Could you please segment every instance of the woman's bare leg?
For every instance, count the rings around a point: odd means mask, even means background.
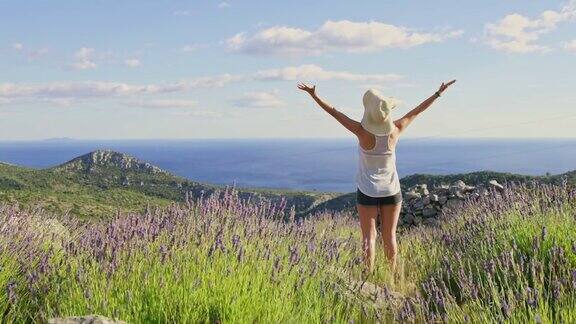
[[[401,209],[401,203],[393,205],[383,205],[379,206],[380,212],[382,238],[386,256],[391,266],[392,271],[395,272],[396,266],[397,247],[396,236],[396,230],[399,217]]]
[[[376,228],[376,219],[378,212],[377,206],[370,206],[358,204],[356,204],[359,216],[362,235],[362,243],[365,263],[370,273],[373,271],[375,258],[376,237],[377,233]]]

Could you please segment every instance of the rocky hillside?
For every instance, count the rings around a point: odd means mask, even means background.
[[[518,184],[535,182],[540,183],[548,183],[559,184],[565,181],[576,186],[576,171],[572,171],[556,175],[538,176],[525,175],[501,172],[485,171],[479,171],[462,174],[439,175],[421,174],[416,174],[403,177],[400,181],[404,193],[408,192],[408,197],[412,197],[409,192],[415,190],[419,192],[417,188],[426,188],[429,190],[436,190],[436,188],[444,188],[454,186],[459,186],[460,183],[465,183],[465,186],[479,188],[490,187],[490,182],[492,182],[504,185],[509,184]],[[353,211],[355,208],[356,193],[346,193],[338,196],[319,204],[311,209],[311,212],[316,212],[322,210],[330,210],[334,211],[345,210]]]
[[[173,175],[149,163],[125,154],[108,150],[99,150],[80,156],[53,168],[38,170],[0,163],[0,201],[16,202],[26,205],[39,204],[51,210],[62,213],[67,212],[85,217],[96,216],[104,217],[114,214],[118,211],[139,211],[149,205],[166,205],[172,202],[182,202],[188,197],[195,199],[226,189],[226,187],[197,182]],[[402,186],[406,191],[406,201],[403,219],[408,224],[417,223],[424,220],[428,214],[433,213],[431,209],[420,208],[421,203],[428,208],[428,201],[439,212],[443,206],[443,200],[436,201],[435,194],[440,198],[446,196],[444,191],[461,184],[457,181],[464,181],[467,187],[459,191],[467,195],[470,186],[480,187],[492,180],[500,183],[537,181],[546,182],[556,182],[564,180],[576,182],[576,171],[554,176],[540,177],[484,171],[465,174],[451,175],[413,175],[401,179]],[[345,194],[326,192],[267,189],[262,188],[238,188],[238,193],[241,198],[255,201],[266,200],[278,203],[285,199],[287,209],[294,208],[296,216],[305,216],[324,210],[339,211],[346,210],[355,211],[356,198],[354,193]],[[423,196],[414,200],[415,206],[410,205],[413,191]],[[425,194],[426,190],[431,191],[431,197]]]
[[[40,204],[48,209],[62,213],[67,212],[82,216],[99,216],[114,215],[118,210],[129,211],[140,211],[148,205],[166,205],[172,202],[183,202],[187,197],[194,199],[209,195],[217,191],[223,191],[226,187],[197,182],[173,175],[151,164],[125,154],[108,150],[99,150],[81,156],[53,168],[37,170],[0,163],[0,201],[18,202],[25,205]],[[336,197],[338,193],[314,192],[250,188],[238,188],[238,193],[241,198],[255,201],[266,200],[279,203],[284,199],[289,210],[293,205],[296,215],[303,215],[316,205]]]
[[[73,159],[56,167],[55,170],[62,170],[76,172],[93,173],[103,169],[116,169],[123,172],[129,171],[150,173],[154,174],[167,172],[147,162],[141,161],[134,157],[121,153],[110,150],[98,150]]]
[[[415,174],[407,176],[401,179],[402,185],[405,187],[411,187],[420,184],[427,184],[428,186],[432,186],[444,184],[450,184],[455,182],[461,180],[468,184],[474,185],[479,184],[484,184],[494,179],[500,183],[524,183],[532,181],[536,181],[544,183],[559,183],[565,180],[571,182],[572,184],[576,184],[576,171],[573,171],[555,175],[550,175],[536,176],[517,174],[505,172],[483,171],[477,171],[479,172],[474,172],[459,174],[440,175],[420,174]]]

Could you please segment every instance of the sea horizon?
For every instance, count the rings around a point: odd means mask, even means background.
[[[0,161],[30,168],[49,168],[66,162],[74,158],[99,149],[108,149],[131,155],[148,162],[176,175],[198,182],[222,185],[233,185],[244,188],[260,188],[336,192],[351,192],[355,190],[355,175],[357,164],[357,143],[354,137],[344,138],[274,138],[226,139],[163,139],[103,140],[57,139],[19,141],[0,141]],[[397,148],[397,166],[400,177],[415,174],[451,174],[481,171],[507,172],[530,175],[559,174],[576,169],[573,162],[576,158],[576,138],[539,138],[535,139],[511,138],[403,138]]]

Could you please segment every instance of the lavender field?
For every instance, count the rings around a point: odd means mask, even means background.
[[[338,323],[388,321],[417,322],[576,322],[576,190],[566,185],[530,187],[523,185],[465,202],[463,208],[445,212],[438,227],[413,227],[400,229],[398,273],[391,276],[380,248],[375,273],[365,278],[362,274],[361,246],[356,215],[344,213],[320,213],[305,219],[294,219],[294,214],[284,205],[258,204],[240,200],[233,189],[182,204],[160,209],[151,208],[143,214],[119,214],[105,221],[83,221],[62,215],[51,215],[41,210],[27,210],[14,205],[0,205],[0,303],[1,322],[44,322],[50,318],[94,314],[120,319],[129,323],[270,322],[314,323],[333,322]],[[366,285],[378,288],[366,294]]]

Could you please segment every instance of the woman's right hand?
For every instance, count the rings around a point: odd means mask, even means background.
[[[443,82],[439,88],[438,92],[441,94],[442,93],[450,86],[456,82],[456,80],[451,80],[453,81],[450,81],[446,83]]]
[[[311,95],[312,96],[316,95],[315,94],[315,85],[311,87],[303,83],[299,83],[301,84],[298,84],[298,88],[301,90],[305,91]]]

